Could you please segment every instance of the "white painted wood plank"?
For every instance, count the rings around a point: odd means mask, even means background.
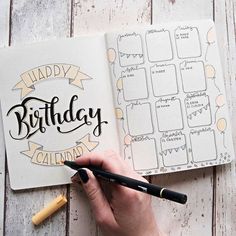
[[[1,12],[0,17],[0,47],[3,47],[8,45],[9,33],[9,26],[10,8],[10,1],[8,0],[0,0],[0,8]]]
[[[92,216],[92,211],[87,198],[82,188],[82,186],[72,185],[71,184],[70,193],[70,201],[69,230],[69,234],[70,236],[77,235],[82,235],[91,236],[96,235],[97,230],[96,228],[96,224],[94,219]]]
[[[156,198],[153,198],[153,204],[155,211],[157,221],[160,227],[166,234],[170,236],[181,235],[192,236],[205,235],[212,235],[212,207],[213,185],[212,168],[208,168],[208,170],[204,171],[201,169],[176,173],[153,177],[153,181],[154,183],[176,191],[186,193],[188,197],[187,204],[183,205],[169,201]]]
[[[58,37],[65,37],[70,35],[71,0],[54,1],[40,0],[33,1],[23,0],[21,1],[13,0],[12,5],[11,20],[12,24],[11,31],[11,44],[29,43],[30,42],[43,40]],[[48,188],[44,188],[33,190],[29,190],[13,192],[10,188],[8,174],[6,177],[6,202],[5,225],[5,235],[16,235],[20,236],[31,235],[66,235],[66,225],[67,207],[63,208],[50,219],[46,221],[38,227],[34,227],[31,222],[31,217],[45,205],[58,195],[63,193],[67,194],[67,186]]]
[[[168,235],[189,235],[193,236],[198,235],[211,235],[212,231],[212,219],[213,209],[212,205],[213,199],[213,168],[206,168],[204,169],[194,170],[152,177],[152,182],[154,183],[172,188],[178,191],[186,192],[189,198],[187,205],[183,206],[167,201],[163,202],[156,198],[153,199],[156,212],[157,219],[160,225],[167,234]],[[213,19],[213,4],[211,0],[194,0],[190,1],[186,0],[173,1],[159,0],[153,0],[153,24],[162,22],[184,20],[189,20],[209,18]]]
[[[0,205],[0,235],[4,235],[4,212],[5,206],[4,208],[5,200],[5,149],[3,133],[3,129],[1,115],[1,110],[0,113],[0,200],[1,198]],[[1,11],[0,18],[0,47],[4,47],[8,45],[9,35],[9,27],[10,7],[10,1],[6,0],[0,0],[0,7]]]
[[[150,25],[151,13],[151,0],[140,1],[134,0],[125,1],[115,0],[110,1],[102,0],[104,1],[99,0],[83,1],[75,0],[73,10],[73,29],[74,35],[93,33],[104,31],[108,31],[122,28],[128,25],[146,24],[149,23]]]
[[[215,0],[215,20],[222,65],[223,67],[223,73],[226,87],[228,104],[230,111],[231,120],[233,135],[234,147],[236,151],[236,85],[235,81],[236,77],[236,42],[235,44],[236,36],[236,17],[235,19],[236,4],[236,0]],[[215,208],[216,217],[215,222],[214,235],[222,235],[233,236],[236,232],[236,176],[235,159],[231,164],[217,167],[216,170],[216,204]]]
[[[186,0],[153,0],[153,24],[157,23],[170,21],[189,20],[194,20],[210,18],[211,20],[213,17],[213,1],[211,0],[190,0],[192,1]]]
[[[13,0],[12,7],[12,16],[11,45],[20,43],[40,41],[49,39],[69,37],[70,35],[71,6],[71,0],[52,1],[40,0],[33,1],[21,0],[22,1]]]
[[[6,189],[6,207],[5,230],[5,234],[10,236],[14,235],[21,236],[30,235],[34,236],[41,235],[66,235],[66,214],[67,206],[65,206],[48,219],[46,220],[38,226],[33,226],[31,219],[33,215],[39,211],[60,194],[66,194],[66,188],[63,186],[61,187],[42,188],[32,190],[24,191],[20,191],[14,192],[8,187]],[[9,178],[7,174],[6,183],[9,187]]]
[[[151,0],[141,1],[100,1],[81,1],[75,0],[73,10],[73,35],[77,36],[79,35],[91,33],[95,34],[102,31],[107,31],[125,27],[129,25],[146,24],[151,24]],[[85,197],[78,189],[72,187],[70,194],[71,194],[70,209],[70,221],[69,228],[70,236],[79,235],[101,235],[100,230],[96,226],[92,215],[91,210]],[[80,194],[78,195],[78,190]]]

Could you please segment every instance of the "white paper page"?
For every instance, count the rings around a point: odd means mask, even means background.
[[[108,33],[106,37],[109,63],[116,109],[116,114],[119,126],[120,142],[122,147],[124,159],[139,173],[145,175],[171,172],[222,164],[230,162],[234,157],[234,153],[223,79],[214,25],[209,19],[200,21],[180,22],[133,29],[121,32]]]
[[[114,114],[112,95],[109,79],[109,71],[106,60],[106,53],[104,35],[93,37],[84,37],[47,42],[0,50],[1,104],[4,126],[8,165],[10,176],[10,184],[13,189],[21,189],[70,183],[70,178],[74,172],[67,167],[61,165],[60,160],[74,160],[78,156],[89,151],[101,151],[112,148],[118,151],[119,147],[118,143],[116,122]]]

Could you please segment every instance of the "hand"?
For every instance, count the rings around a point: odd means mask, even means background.
[[[94,215],[96,221],[100,227],[104,235],[111,236],[158,236],[160,235],[153,212],[151,205],[151,196],[147,194],[127,188],[117,184],[104,182],[96,178],[90,170],[86,169],[79,169],[79,175],[84,189],[89,199]],[[126,176],[147,182],[145,179],[132,170],[124,160],[113,151],[108,151],[104,153],[90,153],[76,159],[76,163],[82,165],[95,165],[100,167],[104,170],[114,173]]]

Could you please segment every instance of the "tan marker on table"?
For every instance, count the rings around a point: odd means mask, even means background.
[[[60,195],[51,202],[44,208],[42,210],[32,217],[32,220],[33,224],[37,225],[39,224],[56,211],[66,203],[67,203],[67,200],[65,196],[61,195]]]

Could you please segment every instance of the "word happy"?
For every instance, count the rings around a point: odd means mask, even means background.
[[[96,109],[90,108],[85,109],[83,108],[78,109],[78,106],[75,105],[75,101],[79,99],[77,95],[73,95],[70,100],[68,109],[62,112],[60,111],[56,111],[59,102],[59,98],[55,95],[50,101],[46,101],[42,99],[35,97],[30,97],[26,98],[19,104],[15,105],[8,110],[7,116],[13,113],[15,116],[17,123],[17,131],[15,135],[11,129],[9,132],[10,136],[14,139],[18,140],[27,139],[33,135],[37,133],[45,133],[48,127],[55,126],[59,133],[64,134],[72,132],[81,128],[85,126],[93,126],[93,134],[97,137],[102,134],[102,124],[108,124],[108,121],[102,120],[101,113],[101,109],[99,108]],[[37,109],[27,105],[31,102],[33,103],[38,102],[44,104]],[[70,128],[65,129],[66,124],[70,124]]]

